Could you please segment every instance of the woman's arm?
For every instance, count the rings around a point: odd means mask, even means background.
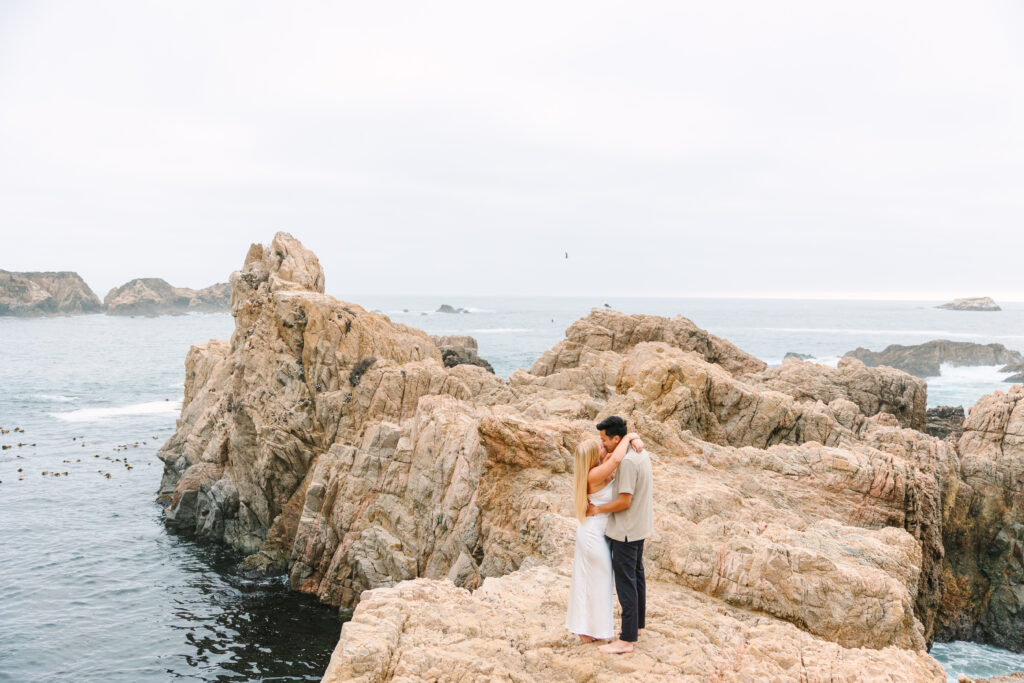
[[[617,468],[621,462],[633,441],[638,439],[638,435],[634,433],[629,433],[621,440],[615,449],[603,463],[591,469],[588,475],[588,483],[592,486],[597,484],[608,478]]]

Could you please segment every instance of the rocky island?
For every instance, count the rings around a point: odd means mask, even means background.
[[[353,607],[323,680],[663,680],[668,681],[839,680],[945,681],[945,673],[927,651],[934,640],[965,638],[1024,651],[1024,566],[1020,561],[1024,515],[1024,386],[986,396],[968,413],[959,441],[926,434],[926,384],[908,373],[847,358],[836,369],[792,359],[775,369],[687,320],[595,310],[569,327],[565,339],[506,381],[475,365],[443,363],[442,349],[423,332],[324,294],[324,275],[316,256],[285,232],[265,246],[254,243],[231,281],[232,338],[194,345],[185,359],[185,395],[176,433],[158,451],[165,468],[160,490],[168,528],[243,550],[251,571],[286,572],[292,587],[334,605]],[[648,625],[636,652],[623,658],[600,656],[563,629],[576,521],[570,516],[572,453],[581,440],[595,437],[594,422],[612,413],[626,417],[654,454],[656,532],[647,545]]]
[[[974,298],[965,298],[957,299],[936,307],[941,309],[961,311],[980,311],[993,312],[1002,310],[991,297],[976,297]]]
[[[934,340],[923,344],[906,346],[896,344],[890,345],[880,352],[874,352],[862,347],[846,353],[845,357],[856,358],[871,367],[880,366],[887,366],[899,369],[921,378],[940,376],[942,364],[947,363],[954,366],[991,366],[1024,362],[1024,356],[1020,352],[1008,349],[1001,344],[980,344],[969,342],[957,342],[946,340]],[[1006,373],[1014,370],[1003,368]]]
[[[95,294],[77,273],[68,271],[56,272],[12,272],[0,269],[0,315],[8,315],[30,317],[58,315],[73,315],[102,312],[103,305]]]
[[[196,312],[207,312],[228,311],[230,307],[230,286],[226,283],[219,283],[200,290],[174,287],[161,278],[138,278],[110,290],[104,299],[103,305],[108,315],[141,315],[150,316]]]

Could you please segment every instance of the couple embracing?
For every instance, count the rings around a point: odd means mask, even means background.
[[[574,509],[579,520],[566,622],[566,627],[587,643],[614,637],[613,586],[621,607],[621,630],[617,639],[598,648],[602,653],[617,654],[631,652],[645,624],[646,602],[646,585],[642,559],[644,542],[653,532],[652,468],[650,458],[637,434],[627,432],[626,422],[618,416],[611,416],[597,424],[601,441],[594,439],[583,441],[577,448],[574,466]]]

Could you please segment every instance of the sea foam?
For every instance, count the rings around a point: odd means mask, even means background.
[[[112,407],[99,407],[85,408],[73,411],[60,413],[49,413],[55,418],[71,422],[92,422],[100,420],[126,416],[149,415],[159,415],[163,414],[176,416],[181,412],[182,402],[178,401],[155,401]]]

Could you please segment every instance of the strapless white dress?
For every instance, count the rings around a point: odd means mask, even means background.
[[[599,639],[612,638],[614,634],[613,592],[614,584],[610,551],[605,538],[605,532],[609,517],[608,512],[587,517],[577,530],[575,544],[574,563],[567,610],[566,627],[572,633],[586,635]],[[606,504],[612,500],[613,486],[610,482],[601,490],[588,496],[590,502],[595,505]]]

